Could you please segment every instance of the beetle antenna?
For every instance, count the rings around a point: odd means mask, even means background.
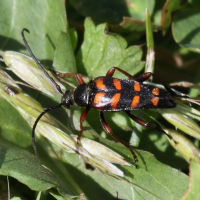
[[[44,72],[44,73],[51,81],[56,87],[59,93],[61,93],[63,96],[63,93],[60,87],[55,81],[45,70],[37,59],[34,55],[28,44],[28,43],[25,38],[24,34],[24,30],[25,31],[29,33],[31,32],[27,29],[23,28],[21,32],[22,38],[26,47],[30,54],[32,58],[40,69]]]
[[[43,115],[52,110],[59,108],[64,104],[62,103],[61,103],[57,105],[46,109],[39,115],[34,124],[32,130],[32,142],[35,153],[37,157],[39,157],[36,145],[35,138],[35,131],[37,124]]]

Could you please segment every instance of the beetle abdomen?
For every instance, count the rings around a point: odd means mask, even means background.
[[[119,79],[110,77],[99,77],[93,80],[94,86],[91,90],[90,96],[91,106],[97,110],[106,111],[112,111],[129,110],[140,109],[163,108],[172,108],[176,107],[176,103],[174,101],[172,96],[165,90],[159,88],[155,88],[154,86],[144,84],[136,81],[130,80]]]

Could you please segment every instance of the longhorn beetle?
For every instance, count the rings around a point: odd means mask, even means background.
[[[107,72],[106,76],[101,76],[96,78],[88,83],[85,83],[81,75],[76,73],[65,73],[67,74],[56,73],[62,77],[67,77],[71,76],[75,77],[79,85],[73,90],[67,90],[63,93],[59,85],[55,81],[45,70],[41,65],[34,55],[29,46],[26,40],[24,35],[24,31],[29,32],[27,29],[23,29],[21,33],[24,43],[32,58],[38,66],[52,82],[56,87],[58,91],[62,96],[61,103],[55,106],[46,109],[39,115],[34,124],[32,131],[32,141],[35,153],[38,158],[38,154],[35,142],[34,134],[36,126],[41,117],[46,113],[51,110],[59,108],[63,106],[69,109],[75,104],[80,107],[86,107],[82,114],[80,118],[80,129],[79,134],[76,141],[80,144],[80,139],[83,132],[83,122],[85,121],[88,111],[93,108],[99,111],[101,124],[104,130],[115,139],[129,149],[134,158],[136,166],[138,161],[137,157],[134,152],[129,145],[113,134],[112,130],[106,122],[104,116],[104,112],[114,112],[123,111],[133,120],[141,125],[148,128],[150,124],[135,116],[130,112],[131,110],[142,109],[147,109],[158,108],[162,109],[171,108],[175,108],[176,104],[174,101],[174,97],[178,95],[168,86],[159,78],[154,74],[150,72],[144,73],[139,78],[135,78],[131,75],[123,70],[117,67],[113,67]],[[147,80],[152,76],[164,86],[165,90],[149,85],[142,83]],[[128,80],[113,78],[114,71],[117,70],[128,77],[130,79]]]

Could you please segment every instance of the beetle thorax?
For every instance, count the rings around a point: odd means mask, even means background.
[[[74,102],[80,107],[88,106],[89,102],[90,91],[90,87],[89,84],[84,83],[80,85],[75,89],[74,94]]]

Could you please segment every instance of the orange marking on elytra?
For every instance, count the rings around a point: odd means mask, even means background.
[[[152,94],[158,96],[159,94],[159,88],[155,88],[152,90]]]
[[[141,87],[139,83],[138,82],[134,82],[134,90],[139,92],[141,89]]]
[[[133,108],[138,106],[136,105],[138,105],[140,100],[140,96],[134,96],[132,101],[131,106]]]
[[[116,93],[112,98],[110,103],[113,111],[115,109],[117,108],[117,105],[120,99],[121,95],[120,93]]]
[[[106,89],[106,85],[105,87],[103,80],[104,80],[104,78],[100,78],[95,81],[96,83],[96,87],[99,89]]]
[[[97,104],[102,101],[102,99],[105,95],[107,93],[97,93],[94,98],[93,103],[93,104]]]
[[[155,106],[157,106],[159,101],[159,98],[157,97],[153,97],[151,100],[152,104]]]
[[[122,88],[121,83],[119,79],[113,79],[113,83],[115,87],[117,90],[121,90]]]

